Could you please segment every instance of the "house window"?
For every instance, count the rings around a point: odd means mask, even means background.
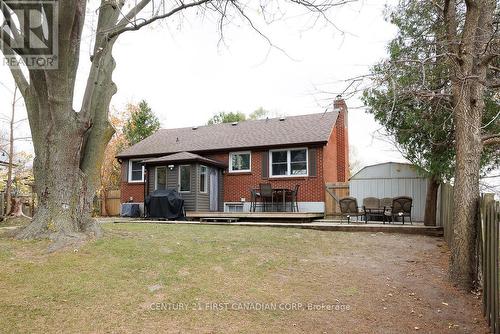
[[[271,152],[271,161],[272,169],[271,175],[274,176],[284,176],[288,175],[288,164],[287,151],[275,151]]]
[[[191,188],[191,166],[189,165],[183,165],[179,166],[179,191],[182,192],[190,192]]]
[[[167,173],[167,168],[163,166],[164,167],[156,167],[155,180],[155,190],[164,190],[166,189]]]
[[[207,191],[208,184],[207,179],[208,181],[207,174],[207,170],[208,170],[206,166],[200,166],[200,176],[199,191],[202,193],[206,193]]]
[[[289,151],[290,159],[290,174],[293,175],[306,175],[308,174],[307,165],[307,150],[305,149],[300,149],[298,150],[291,150]]]
[[[144,182],[144,166],[143,166],[141,161],[139,160],[130,160],[129,163],[129,177],[128,181],[131,182]]]
[[[270,151],[270,164],[271,176],[275,177],[298,176],[308,176],[307,148],[302,148],[298,149],[276,150]]]
[[[229,171],[232,172],[250,172],[251,170],[251,152],[247,151],[248,152],[234,152],[230,153],[229,166]]]

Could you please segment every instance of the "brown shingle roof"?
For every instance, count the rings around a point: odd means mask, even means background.
[[[211,165],[227,167],[225,163],[211,159],[203,157],[199,155],[188,152],[181,152],[156,158],[148,159],[142,161],[147,164],[163,163],[167,162],[187,162],[196,161]]]
[[[193,152],[212,151],[261,147],[267,147],[296,144],[315,143],[326,143],[328,140],[338,115],[337,111],[321,113],[286,117],[284,121],[279,118],[241,122],[236,125],[230,123],[202,126],[195,128],[160,129],[157,133],[126,149],[116,156],[120,158],[156,156],[180,152]]]

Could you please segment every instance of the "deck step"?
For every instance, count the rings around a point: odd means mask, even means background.
[[[304,222],[310,222],[316,219],[324,218],[324,214],[320,212],[214,212],[192,211],[186,211],[186,218],[190,220],[198,220],[212,218],[216,218],[221,220],[232,219],[237,219],[240,221],[274,221],[297,222],[297,221]]]
[[[238,222],[239,218],[235,217],[200,217],[199,220],[201,222],[220,222],[222,221],[227,223],[231,223]]]

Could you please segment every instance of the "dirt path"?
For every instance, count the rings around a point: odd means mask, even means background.
[[[463,293],[452,286],[447,278],[447,270],[449,255],[446,245],[440,238],[377,233],[358,233],[350,250],[339,253],[336,257],[324,259],[323,266],[335,265],[341,267],[346,274],[341,280],[335,279],[329,286],[353,286],[360,290],[342,300],[351,306],[350,314],[341,314],[345,321],[353,326],[341,329],[351,332],[400,333],[404,332],[445,333],[449,332],[468,333],[488,333],[481,312],[480,298],[472,294]]]

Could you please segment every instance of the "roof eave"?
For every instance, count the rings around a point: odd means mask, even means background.
[[[257,150],[274,149],[280,147],[305,146],[312,145],[324,145],[328,143],[328,140],[322,140],[324,141],[302,142],[295,143],[277,144],[273,145],[249,146],[234,147],[224,148],[211,149],[199,150],[190,150],[189,152],[198,154],[200,153],[204,154],[220,152],[228,152],[238,150],[250,150],[254,149]],[[163,152],[159,152],[155,153],[134,155],[129,154],[123,155],[120,154],[115,156],[115,158],[120,159],[128,159],[156,157],[156,156],[168,154],[168,155],[183,152],[182,149],[181,151]]]
[[[151,162],[145,161],[144,164],[147,165],[152,165],[171,164],[179,164],[197,162],[204,164],[223,168],[227,168],[228,167],[225,163],[209,159],[191,158],[193,159],[178,159],[174,160],[154,161],[149,161]]]

